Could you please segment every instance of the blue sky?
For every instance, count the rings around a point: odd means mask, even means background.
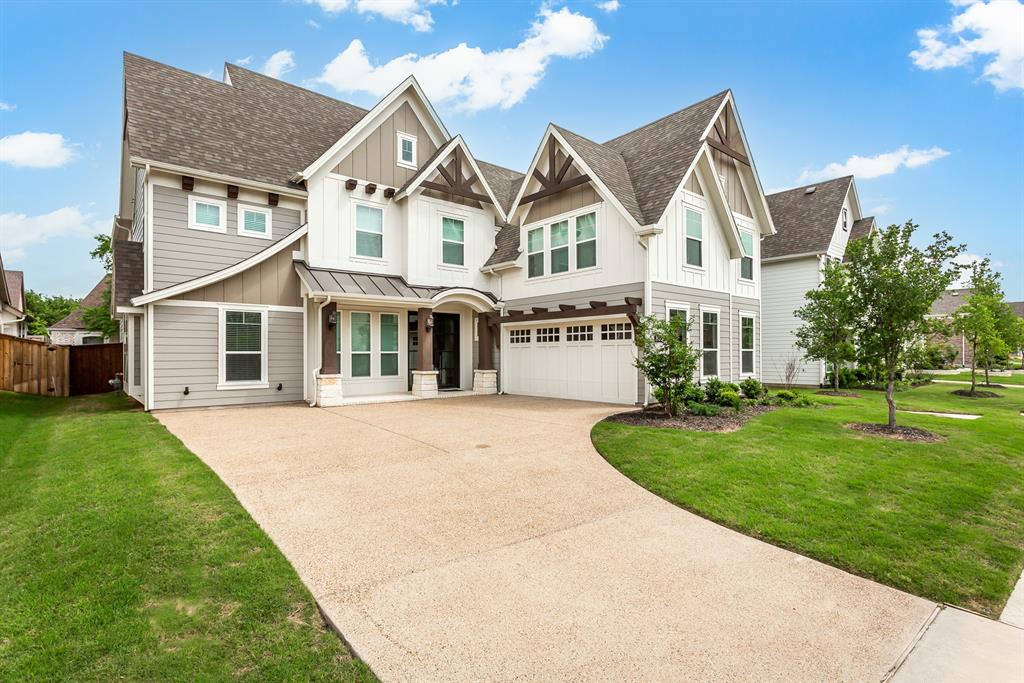
[[[657,3],[622,0],[550,3],[401,0],[272,1],[257,3],[19,3],[6,0],[0,4],[0,243],[7,267],[26,270],[26,286],[42,292],[84,296],[102,272],[87,256],[93,232],[108,231],[117,202],[123,50],[130,51],[194,72],[220,79],[225,61],[279,74],[282,79],[367,107],[409,71],[416,72],[450,131],[463,133],[476,157],[522,170],[527,164],[549,120],[598,141],[613,137],[726,88],[732,87],[764,186],[771,192],[850,170],[857,172],[862,205],[885,225],[914,218],[924,235],[947,229],[975,255],[991,254],[1002,272],[1009,299],[1024,300],[1024,7],[1016,0],[999,3]]]

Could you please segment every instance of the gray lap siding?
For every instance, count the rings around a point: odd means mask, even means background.
[[[268,388],[218,390],[219,370],[219,309],[215,307],[166,306],[154,305],[153,334],[153,409],[158,409],[298,401],[302,399],[303,378],[302,357],[302,312],[270,310],[267,315],[268,325],[267,364]],[[185,387],[189,387],[189,395],[184,394]],[[278,383],[282,385],[282,391],[277,390]]]
[[[205,275],[235,264],[267,248],[299,227],[302,214],[297,210],[278,207],[272,208],[272,239],[263,239],[237,234],[238,201],[158,185],[153,187],[153,224],[152,228],[153,250],[153,289],[160,289]],[[188,198],[190,194],[226,202],[226,233],[220,233],[188,229]]]

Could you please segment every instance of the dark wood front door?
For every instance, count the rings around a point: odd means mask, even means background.
[[[434,366],[438,371],[438,388],[442,390],[447,389],[456,389],[460,387],[459,356],[460,356],[459,339],[460,318],[459,314],[442,313],[434,313],[433,344],[433,360]]]

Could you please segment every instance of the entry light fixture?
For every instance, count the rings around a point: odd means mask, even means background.
[[[337,311],[332,311],[328,317],[328,327],[333,328],[337,325],[338,319],[338,315]]]
[[[434,326],[434,318],[432,313],[427,316],[425,323],[425,327],[427,331],[432,330]]]

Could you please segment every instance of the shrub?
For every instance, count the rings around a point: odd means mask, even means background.
[[[719,398],[720,394],[724,391],[731,391],[738,394],[740,390],[736,384],[728,383],[722,381],[716,377],[712,377],[706,381],[704,389],[708,402],[721,405]]]
[[[741,399],[738,393],[730,389],[726,389],[721,391],[718,397],[717,404],[726,407],[732,407],[739,412],[741,405]]]
[[[922,353],[921,364],[921,368],[930,370],[950,368],[957,354],[956,348],[952,344],[930,341],[926,343]]]
[[[856,370],[846,367],[839,367],[839,383],[838,385],[840,389],[857,386],[860,382],[857,378]],[[830,386],[835,386],[834,371],[829,371],[827,378],[827,384]]]
[[[740,387],[743,396],[749,399],[758,399],[766,395],[767,391],[763,384],[755,378],[747,378],[741,382]]]
[[[704,389],[694,384],[688,384],[682,392],[682,398],[686,405],[688,406],[695,403],[700,404],[705,403],[707,399]]]
[[[776,393],[775,397],[780,401],[784,403],[790,403],[797,400],[798,396],[795,392],[787,390],[781,390]]]
[[[719,413],[720,407],[714,404],[704,403],[693,403],[688,405],[688,409],[690,413],[697,416],[710,417],[716,416]]]

